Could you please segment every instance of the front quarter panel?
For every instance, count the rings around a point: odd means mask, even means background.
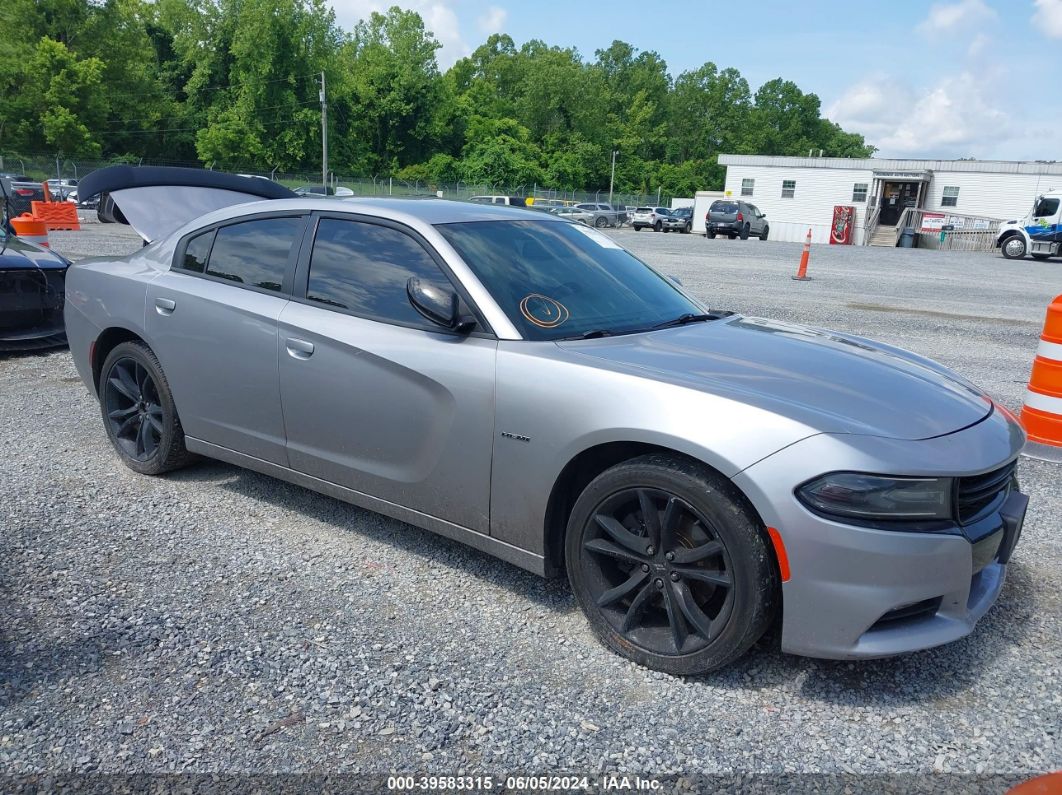
[[[537,554],[544,554],[544,520],[550,495],[564,467],[580,453],[599,445],[615,442],[636,442],[668,448],[702,461],[729,477],[758,460],[815,432],[806,426],[752,406],[615,368],[598,367],[589,358],[567,353],[552,342],[501,342],[498,351],[497,405],[491,496],[491,535]]]

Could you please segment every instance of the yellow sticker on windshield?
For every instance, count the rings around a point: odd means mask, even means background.
[[[569,310],[562,304],[556,300],[540,294],[530,294],[522,299],[519,306],[522,314],[528,321],[542,328],[554,328],[566,322],[570,316]]]

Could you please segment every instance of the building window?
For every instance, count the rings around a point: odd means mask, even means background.
[[[855,203],[865,203],[867,198],[868,188],[868,183],[855,183],[853,186],[852,201]]]
[[[942,207],[956,207],[959,193],[959,187],[951,186],[945,186],[943,189],[943,194],[941,204]]]
[[[794,180],[783,180],[782,185],[781,198],[795,198],[796,181]]]
[[[750,197],[754,195],[754,191],[755,179],[751,178],[742,178],[741,192],[741,196],[746,197]]]

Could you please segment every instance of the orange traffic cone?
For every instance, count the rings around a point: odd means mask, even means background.
[[[810,250],[812,238],[812,230],[809,228],[800,261],[797,274],[791,278],[795,280],[806,281],[812,278],[806,275],[810,256]]]
[[[1047,461],[1062,462],[1062,295],[1058,295],[1048,307],[1044,327],[1034,361],[1024,405],[1021,411],[1020,419],[1028,435],[1028,441],[1023,452],[1027,456]]]
[[[12,218],[10,222],[16,234],[20,239],[28,241],[44,247],[49,247],[47,224],[28,213],[23,213],[20,217]]]

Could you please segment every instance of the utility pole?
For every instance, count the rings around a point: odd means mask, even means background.
[[[613,193],[616,159],[618,151],[613,149],[612,154],[611,171],[609,197],[609,205],[612,206],[613,198]]]
[[[326,85],[325,87],[325,73],[323,70],[320,75],[321,84],[320,87],[321,119],[322,139],[322,185],[328,186],[328,141],[327,118]]]

